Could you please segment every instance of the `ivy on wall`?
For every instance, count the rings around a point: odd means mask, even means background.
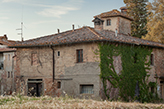
[[[156,83],[150,83],[148,82],[150,66],[150,58],[149,60],[152,51],[153,50],[149,48],[144,46],[127,45],[117,44],[99,44],[100,63],[100,67],[101,71],[100,77],[102,80],[103,84],[104,92],[107,98],[110,99],[110,94],[111,90],[112,89],[107,87],[107,81],[110,82],[113,88],[119,88],[119,97],[124,101],[138,100],[141,102],[152,102],[157,98],[158,98],[156,90],[155,93],[150,91],[150,87],[154,86],[154,89],[156,89]],[[122,65],[122,70],[117,75],[113,62],[114,61],[113,56],[119,56],[121,57]],[[136,87],[140,88],[139,89],[139,95],[136,95]]]

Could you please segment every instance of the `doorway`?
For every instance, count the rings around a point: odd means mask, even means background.
[[[37,96],[38,97],[42,95],[42,79],[28,79],[28,96]]]

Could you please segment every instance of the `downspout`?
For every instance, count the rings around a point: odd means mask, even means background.
[[[53,78],[52,76],[53,83],[55,79],[55,55],[54,57],[55,51],[52,46],[50,46],[52,50],[53,54],[52,52],[52,57],[53,63],[52,61],[53,67],[53,73],[52,71],[53,74]]]
[[[16,56],[15,52],[14,55],[12,58],[12,73],[13,71],[12,75],[13,73],[12,77],[13,77],[12,81],[13,85],[12,83],[13,88],[12,91],[16,90],[15,89],[15,88],[14,84],[15,86],[14,79],[14,72],[15,74],[14,69],[14,59]]]

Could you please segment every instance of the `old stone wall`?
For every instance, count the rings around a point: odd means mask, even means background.
[[[103,28],[105,30],[109,30],[116,31],[114,30],[118,29],[118,28],[117,24],[118,26],[118,21],[117,17],[110,17],[108,18],[102,18],[103,21],[104,19]],[[111,19],[111,25],[107,26],[106,23],[107,25],[107,20],[110,19]]]
[[[24,90],[23,94],[27,95],[28,89],[28,79],[42,79],[43,84],[42,89],[43,94],[47,94],[43,92],[52,87],[48,85],[51,85],[52,83],[52,74],[53,76],[52,69],[52,49],[48,47],[36,47],[34,48],[18,48],[17,51],[17,56],[16,58],[17,62],[15,76],[16,88],[16,92],[22,92],[21,88],[22,89],[24,89]],[[32,58],[33,54],[37,54],[34,57],[33,56]],[[48,84],[43,83],[49,81]]]
[[[120,17],[118,17],[118,22],[117,27],[118,25],[117,29],[118,27],[118,32],[121,33],[129,35],[128,34],[130,35],[131,33],[131,21],[127,19]]]
[[[99,73],[100,75],[100,70],[98,66],[99,64],[98,59],[93,56],[95,56],[94,52],[98,47],[99,46],[95,43],[89,44],[81,44],[62,46],[53,47],[54,51],[54,63],[55,69],[54,67],[55,75],[55,83],[60,82],[61,82],[61,87],[56,89],[55,90],[57,94],[68,94],[77,97],[83,96],[85,94],[80,94],[80,85],[93,85],[94,89],[93,87],[94,94],[91,94],[92,97],[97,97],[99,96],[100,84]],[[36,48],[18,48],[17,51],[17,67],[16,69],[17,71],[15,75],[17,84],[17,92],[21,92],[22,88],[24,91],[25,89],[24,94],[27,95],[28,89],[28,80],[31,79],[42,79],[42,91],[44,95],[52,95],[53,91],[52,90],[51,91],[53,82],[52,83],[53,67],[53,59],[52,55],[53,53],[51,48],[49,47],[38,47]],[[78,63],[77,60],[77,50],[79,49],[83,49],[83,62]]]
[[[127,19],[120,17],[110,17],[109,18],[105,18],[101,19],[104,20],[103,27],[103,29],[108,30],[116,31],[117,28],[118,33],[127,34],[128,35],[129,34],[130,36],[131,32],[131,21]],[[111,19],[111,25],[108,25],[107,27],[106,22],[108,19]]]
[[[99,62],[97,62],[100,60],[95,57],[96,56],[94,52],[98,47],[99,46],[95,43],[91,43],[93,44],[79,44],[68,46],[55,47],[54,50],[55,48],[55,78],[62,83],[61,84],[61,89],[58,90],[61,90],[63,94],[66,93],[73,96],[77,97],[81,97],[85,94],[80,94],[80,85],[93,85],[94,89],[93,88],[94,94],[93,93],[92,97],[97,97],[99,96],[100,84],[99,73],[100,75]],[[83,62],[78,63],[77,60],[77,55],[76,50],[78,50],[79,49],[83,49]],[[60,52],[60,56],[58,56],[58,52]]]

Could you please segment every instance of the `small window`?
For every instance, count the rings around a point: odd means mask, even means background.
[[[81,50],[77,50],[77,62],[83,62],[83,49],[79,49]]]
[[[8,54],[8,61],[10,61],[10,54]]]
[[[135,52],[134,59],[134,63],[138,62],[137,61],[137,54]]]
[[[58,51],[58,56],[60,56],[60,51]]]
[[[111,24],[111,19],[107,19],[106,24],[108,26],[112,25]]]
[[[8,78],[10,78],[10,72],[8,70]]]
[[[57,83],[57,88],[60,89],[61,87],[61,82],[59,80]]]
[[[13,78],[13,72],[11,70],[11,78]]]
[[[154,56],[155,55],[151,54],[150,59],[150,64],[153,65],[154,65]]]
[[[31,58],[31,65],[37,65],[38,64],[38,60],[37,53],[32,53]]]
[[[94,93],[93,90],[93,85],[80,85],[80,94],[93,94]]]

